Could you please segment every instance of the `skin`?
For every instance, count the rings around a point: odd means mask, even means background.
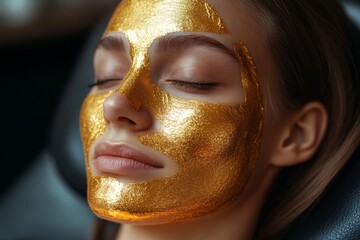
[[[264,129],[259,159],[249,182],[243,194],[235,204],[211,215],[185,222],[162,225],[145,225],[123,224],[117,238],[122,240],[133,239],[146,240],[155,239],[159,240],[164,239],[252,239],[261,209],[270,186],[282,167],[295,165],[311,159],[325,134],[327,122],[327,115],[323,106],[315,102],[311,102],[296,111],[283,110],[280,117],[276,119],[265,112]],[[217,0],[208,1],[214,7],[222,18],[229,31],[229,35],[220,35],[200,33],[211,37],[229,47],[232,42],[243,42],[248,48],[256,64],[262,92],[265,102],[271,97],[268,93],[277,94],[276,90],[269,83],[274,82],[278,76],[277,70],[271,55],[264,42],[264,34],[261,28],[254,19],[254,12],[251,7],[234,0],[225,1]],[[186,88],[161,82],[157,83],[163,89],[176,96],[213,102],[237,103],[241,102],[244,96],[240,94],[243,90],[237,78],[231,77],[238,74],[239,65],[231,61],[229,57],[210,52],[200,47],[197,47],[184,55],[173,53],[165,55],[157,54],[154,47],[150,49],[150,55],[152,67],[165,62],[163,61],[175,62],[181,67],[188,66],[191,71],[204,68],[193,68],[200,60],[208,57],[213,53],[214,65],[219,67],[218,71],[231,73],[225,82],[220,87],[213,91],[194,92]],[[139,132],[151,131],[156,128],[156,121],[147,111],[136,111],[119,93],[108,98],[104,103],[104,116],[109,126],[107,133],[101,138],[112,137],[117,138],[117,129],[127,129],[122,132],[132,139]],[[96,51],[94,58],[95,74],[98,79],[119,78],[127,72],[131,63],[127,44],[124,53],[116,52],[101,48]],[[176,171],[176,167],[171,160],[161,156],[166,164],[162,174],[171,175]],[[100,87],[96,87],[91,91],[95,93],[116,88],[118,81],[106,83]],[[119,69],[117,65],[120,58],[123,64]],[[150,154],[154,154],[151,149],[142,149]],[[196,54],[198,59],[194,58],[191,54]],[[169,65],[175,70],[177,66]],[[182,61],[174,61],[180,57]],[[219,64],[224,61],[229,64]],[[119,122],[118,118],[124,120]]]

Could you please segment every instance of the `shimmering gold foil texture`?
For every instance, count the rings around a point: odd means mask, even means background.
[[[173,96],[158,87],[151,81],[148,51],[151,44],[158,38],[174,32],[206,32],[218,34],[228,34],[224,24],[214,8],[202,0],[125,0],[117,8],[105,33],[123,32],[129,41],[132,64],[130,71],[115,91],[90,95],[85,99],[81,114],[81,128],[88,174],[88,201],[93,211],[100,216],[116,221],[139,222],[151,221],[161,223],[172,222],[202,216],[223,208],[235,202],[241,194],[251,174],[258,156],[260,139],[262,130],[262,104],[255,66],[246,47],[241,43],[234,43],[234,48],[238,54],[241,64],[241,79],[246,97],[242,104],[224,104],[185,99]],[[147,109],[161,124],[160,130],[138,136],[138,140],[143,144],[154,149],[172,159],[178,164],[180,170],[170,177],[144,182],[123,183],[114,178],[102,176],[94,176],[91,171],[89,161],[89,151],[94,141],[106,131],[106,123],[103,116],[102,105],[106,98],[117,93],[122,95],[136,108]]]

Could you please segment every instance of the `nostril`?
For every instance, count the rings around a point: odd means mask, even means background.
[[[133,131],[142,131],[146,130],[151,127],[152,123],[152,115],[146,110],[142,109],[142,104],[137,109],[130,103],[128,99],[118,92],[114,92],[104,101],[103,106],[103,116],[110,129],[111,128],[118,129],[122,128]]]
[[[132,125],[136,125],[136,122],[128,118],[124,117],[118,117],[118,122],[128,123]]]

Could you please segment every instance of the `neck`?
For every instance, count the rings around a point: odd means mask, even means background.
[[[243,239],[241,240],[252,239],[258,218],[260,207],[256,208],[253,206],[249,206],[245,204],[240,205],[244,207],[239,215],[239,209],[234,207],[214,216],[199,219],[182,223],[178,223],[158,225],[122,225],[117,237],[117,240],[129,240],[133,239],[142,240],[180,240],[184,239],[193,240],[200,240],[204,239],[211,240],[216,240],[220,239],[225,240]]]

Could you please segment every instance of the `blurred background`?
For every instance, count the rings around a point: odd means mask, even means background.
[[[120,0],[0,0],[0,79],[1,83],[0,108],[1,153],[0,194],[0,239],[14,240],[21,239],[55,239],[89,239],[93,228],[94,216],[86,204],[86,187],[84,161],[78,127],[78,116],[81,103],[88,90],[87,84],[93,82],[92,60],[93,50],[105,27],[108,18]],[[71,84],[70,97],[66,97],[67,101],[61,101],[68,92]]]
[[[1,111],[0,130],[2,134],[1,149],[0,200],[3,193],[14,184],[16,177],[29,166],[48,139],[48,130],[52,122],[58,99],[67,81],[89,32],[97,22],[113,9],[118,0],[0,0],[0,74],[1,82],[0,107]],[[89,84],[94,79],[88,79]]]

